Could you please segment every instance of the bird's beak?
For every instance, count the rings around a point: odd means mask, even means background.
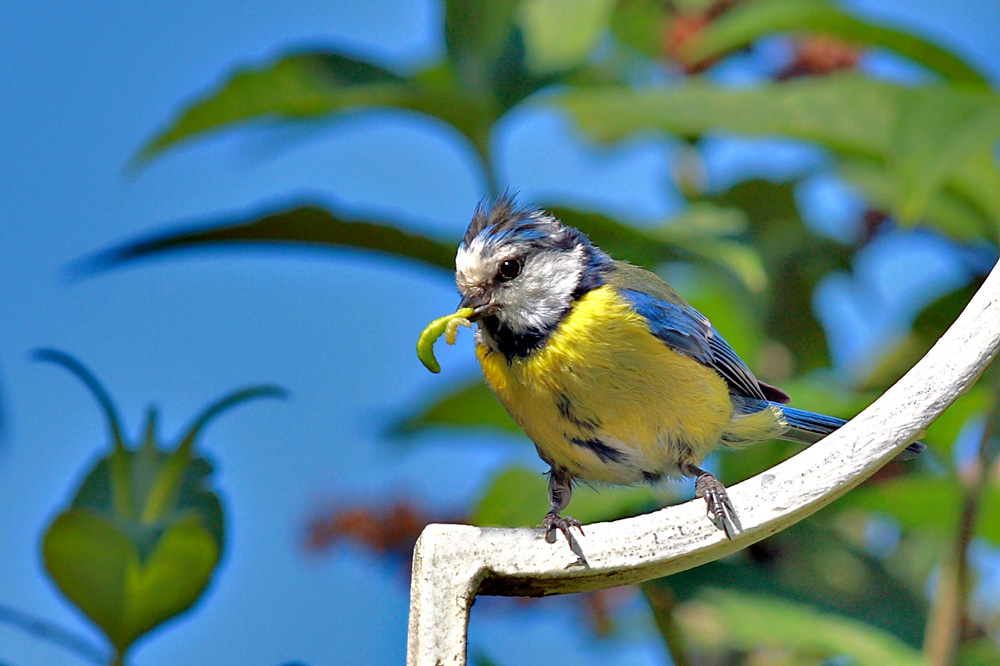
[[[475,293],[463,296],[458,308],[473,308],[473,314],[468,317],[468,321],[475,321],[483,315],[490,306],[490,298],[485,294],[478,294]]]

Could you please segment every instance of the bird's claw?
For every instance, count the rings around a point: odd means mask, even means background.
[[[584,532],[581,523],[575,518],[568,516],[561,516],[555,512],[549,512],[543,520],[541,526],[546,532],[545,538],[547,543],[552,544],[556,542],[557,536],[557,530],[562,532],[566,537],[567,541],[572,545],[572,539],[569,528],[574,527],[580,530],[580,534],[584,536]]]
[[[696,497],[704,498],[707,506],[707,514],[718,529],[723,530],[729,539],[733,539],[736,533],[742,530],[737,513],[728,495],[724,485],[716,478],[710,474],[706,473],[698,476],[695,485],[695,491]]]

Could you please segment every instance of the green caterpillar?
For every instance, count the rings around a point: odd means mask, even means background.
[[[437,339],[444,333],[447,344],[451,345],[455,343],[458,325],[471,327],[471,322],[466,318],[473,313],[473,308],[460,308],[453,313],[437,319],[433,321],[422,331],[417,344],[417,355],[426,368],[434,373],[440,373],[440,366],[434,355],[433,346]]]

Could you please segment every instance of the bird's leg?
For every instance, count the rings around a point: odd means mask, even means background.
[[[562,531],[571,545],[570,527],[577,527],[583,535],[583,530],[579,521],[569,516],[564,517],[559,514],[569,503],[572,493],[572,479],[568,472],[564,469],[552,467],[549,473],[548,492],[551,508],[543,520],[541,526],[546,532],[546,542],[555,543],[557,536],[557,530]]]
[[[688,461],[681,464],[681,472],[685,475],[695,478],[695,496],[706,500],[707,507],[707,513],[718,529],[723,530],[729,539],[734,538],[734,533],[742,530],[737,514],[722,482],[710,473],[703,470]]]

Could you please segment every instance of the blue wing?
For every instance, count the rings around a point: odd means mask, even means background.
[[[688,356],[718,372],[729,383],[731,392],[767,401],[761,385],[750,370],[726,341],[714,328],[706,317],[685,302],[670,302],[643,291],[625,288],[618,291],[648,323],[653,334],[677,352]]]

